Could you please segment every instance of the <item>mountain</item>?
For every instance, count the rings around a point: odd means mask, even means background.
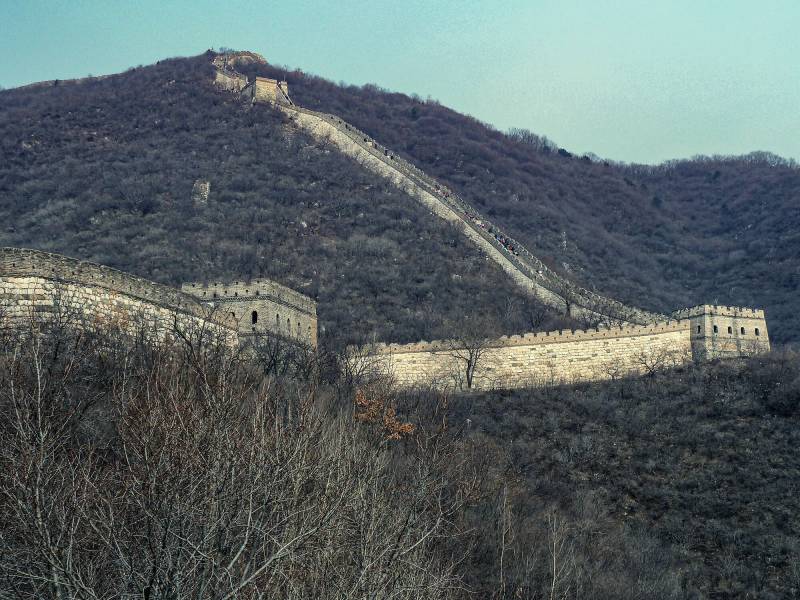
[[[122,345],[118,340],[76,335],[23,345],[14,332],[0,332],[0,346],[16,349],[0,362],[0,513],[15,515],[3,523],[0,560],[24,590],[48,589],[53,561],[82,576],[68,582],[114,597],[137,590],[210,589],[208,581],[230,587],[233,564],[262,559],[273,568],[260,592],[272,597],[379,596],[390,588],[409,597],[788,598],[800,589],[797,471],[800,362],[791,350],[747,359],[693,364],[635,379],[447,396],[430,389],[401,393],[331,373],[319,378],[311,367],[295,382],[265,375],[257,363]],[[523,293],[461,234],[402,192],[309,135],[268,105],[249,105],[212,86],[212,52],[97,79],[43,84],[0,93],[0,245],[36,247],[99,262],[173,285],[182,281],[267,276],[317,298],[323,343],[336,347],[372,337],[399,342],[448,336],[456,327],[485,327],[496,333],[576,326]],[[766,306],[774,340],[797,341],[798,168],[771,155],[695,159],[646,168],[577,156],[527,131],[500,132],[435,103],[374,88],[341,86],[290,69],[286,76],[297,104],[338,114],[447,184],[536,252],[553,269],[628,303],[660,312],[702,301]],[[254,63],[240,67],[251,75],[284,75],[284,69]],[[435,594],[413,595],[435,575]]]
[[[244,73],[286,78],[295,101],[302,106],[337,114],[443,182],[544,259],[581,282],[626,303],[661,312],[701,303],[766,307],[772,337],[777,342],[800,340],[797,294],[800,283],[800,173],[797,163],[763,152],[731,157],[700,157],[652,166],[615,164],[592,157],[579,157],[523,129],[506,134],[434,102],[369,86],[343,86],[297,71],[253,63],[240,68]]]
[[[480,319],[489,313],[494,328],[505,333],[571,324],[535,306],[458,234],[394,188],[292,127],[267,105],[246,106],[210,86],[212,54],[170,60],[103,79],[29,87],[0,93],[0,126],[3,161],[0,167],[0,245],[34,246],[101,262],[161,281],[264,275],[318,297],[324,331],[351,341],[371,336],[398,342],[446,336],[464,317]],[[452,188],[554,268],[588,287],[632,305],[661,312],[704,302],[766,307],[774,342],[797,341],[800,331],[796,297],[800,273],[800,171],[794,163],[765,154],[677,161],[655,167],[616,164],[574,155],[524,129],[506,134],[436,103],[367,86],[342,86],[300,71],[254,62],[237,67],[246,74],[287,78],[292,96],[299,105],[339,115]],[[209,202],[192,202],[194,182],[210,182]]]
[[[573,325],[570,320],[548,311],[516,288],[495,264],[485,259],[454,227],[433,217],[408,196],[325,145],[293,128],[281,114],[264,105],[249,107],[214,87],[209,55],[168,61],[102,79],[29,87],[0,93],[0,246],[35,247],[105,264],[165,283],[267,276],[317,298],[322,336],[337,345],[374,338],[398,342],[446,337],[462,320],[490,320],[494,329],[512,334],[538,325],[550,328]],[[209,183],[208,198],[193,192],[196,182]]]

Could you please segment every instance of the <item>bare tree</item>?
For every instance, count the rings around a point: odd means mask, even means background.
[[[480,368],[486,366],[487,356],[494,346],[491,338],[497,338],[498,328],[494,319],[483,317],[475,319],[464,319],[460,325],[457,334],[453,337],[443,342],[444,346],[443,353],[453,359],[453,366],[449,374],[458,390],[472,389],[476,382],[476,375],[480,376]]]
[[[383,399],[378,429],[349,412],[334,412],[316,382],[278,382],[220,343],[207,357],[188,333],[169,344],[135,345],[130,338],[61,334],[60,347],[71,349],[54,357],[55,340],[46,334],[31,336],[0,357],[0,511],[4,516],[0,534],[0,597],[107,598],[134,595],[149,598],[252,598],[365,597],[446,598],[459,584],[452,565],[434,550],[453,534],[452,524],[469,497],[473,478],[457,476],[462,459],[451,436],[414,427]],[[113,434],[101,441],[86,424],[100,415],[113,416]],[[366,408],[375,404],[368,395],[360,400]]]

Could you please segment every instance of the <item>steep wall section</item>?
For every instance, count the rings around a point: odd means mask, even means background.
[[[289,288],[268,280],[255,279],[248,282],[216,283],[184,283],[181,288],[184,293],[189,294],[211,307],[230,315],[236,321],[240,338],[268,334],[279,336],[314,347],[317,345],[317,317],[316,304],[312,299]]]
[[[517,388],[537,385],[601,380],[647,372],[653,369],[680,365],[692,360],[692,351],[689,320],[668,322],[647,326],[632,326],[573,332],[548,332],[506,337],[488,342],[477,357],[473,389]],[[399,386],[408,387],[433,385],[445,389],[463,389],[465,385],[465,359],[468,351],[458,342],[440,341],[405,345],[377,345],[365,356],[354,356],[352,368],[390,375]]]
[[[237,93],[240,92],[246,88],[248,83],[246,76],[230,71],[224,71],[219,69],[215,71],[215,84],[219,87],[228,91]]]
[[[335,116],[294,106],[279,106],[298,125],[319,139],[330,140],[343,152],[371,171],[391,181],[440,217],[462,225],[465,235],[508,273],[517,284],[536,293],[544,303],[579,317],[583,317],[608,323],[650,323],[665,319],[665,315],[659,315],[628,306],[579,287],[555,273],[513,239],[507,236],[448,189],[373,140],[359,130]]]
[[[201,329],[211,331],[231,345],[237,344],[236,327],[227,315],[217,313],[193,298],[174,289],[111,268],[50,253],[14,248],[1,248],[0,253],[0,322],[3,327],[27,326],[31,318],[44,319],[56,317],[78,321],[78,325],[88,330],[96,330],[113,326],[132,334],[144,326],[155,335],[161,337],[174,331],[176,327],[187,332]]]
[[[257,77],[239,94],[250,101],[271,103],[279,107],[301,127],[316,137],[330,140],[343,152],[375,173],[388,179],[422,203],[438,216],[463,225],[464,233],[521,286],[538,294],[543,302],[572,315],[606,323],[634,323],[643,324],[657,322],[668,317],[628,306],[580,287],[554,272],[518,242],[503,232],[452,191],[339,117],[302,108],[290,102],[286,83]],[[217,56],[213,62],[217,69],[217,78],[221,77],[220,72],[235,73],[235,65],[241,61],[265,61],[260,56],[244,52]],[[221,88],[234,90],[226,81],[220,84]]]

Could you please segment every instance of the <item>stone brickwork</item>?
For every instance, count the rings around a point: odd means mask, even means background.
[[[26,325],[32,317],[39,318],[68,314],[74,316],[81,328],[97,330],[112,327],[133,333],[134,328],[143,326],[157,337],[165,337],[176,330],[195,331],[202,328],[224,338],[225,342],[233,346],[256,335],[276,334],[295,342],[316,346],[317,340],[316,304],[310,298],[269,280],[257,280],[227,284],[184,284],[187,293],[108,267],[59,255],[29,249],[1,248],[0,253],[0,327],[12,328]]]
[[[763,310],[703,305],[674,312],[676,320],[645,326],[623,326],[582,331],[559,331],[504,337],[467,346],[453,341],[440,341],[401,345],[381,344],[358,351],[351,349],[351,369],[389,376],[401,387],[430,386],[446,389],[464,389],[466,364],[469,348],[478,349],[473,389],[515,388],[539,385],[601,380],[646,373],[659,369],[673,367],[692,361],[739,357],[769,351],[770,347]]]
[[[215,72],[215,84],[222,89],[232,92],[239,93],[247,87],[248,82],[246,76],[230,71],[225,71],[218,69]]]
[[[195,204],[206,204],[208,201],[210,193],[210,181],[196,180],[193,185],[192,192],[192,199]]]
[[[209,306],[224,312],[236,320],[240,338],[267,334],[281,336],[313,347],[317,347],[317,322],[316,303],[311,299],[289,288],[268,280],[256,279],[249,282],[218,283],[184,283],[181,288],[183,292],[191,295]]]
[[[275,103],[285,105],[291,105],[292,103],[289,97],[287,82],[257,76],[253,82],[245,92],[250,94],[249,98],[254,102],[271,103]]]
[[[643,326],[627,326],[581,331],[559,331],[510,336],[488,341],[476,361],[473,389],[514,388],[601,380],[645,373],[652,370],[680,365],[693,360],[690,332],[691,323],[686,320]],[[438,341],[404,345],[382,344],[367,349],[365,354],[352,353],[353,369],[389,376],[399,387],[432,386],[442,389],[462,390],[466,388],[465,365],[466,350],[456,342]]]
[[[111,268],[50,253],[14,248],[1,248],[0,253],[0,326],[8,329],[27,325],[31,319],[66,318],[74,320],[79,327],[88,330],[115,328],[127,333],[136,333],[137,329],[143,327],[157,337],[163,338],[179,330],[187,332],[201,330],[213,332],[215,336],[221,336],[230,346],[238,343],[235,323],[227,315],[218,313],[189,296],[176,290]]]

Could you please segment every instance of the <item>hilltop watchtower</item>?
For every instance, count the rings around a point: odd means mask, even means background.
[[[288,83],[285,81],[256,76],[252,83],[242,92],[246,95],[249,94],[252,101],[257,102],[273,103],[291,105],[292,103],[289,97],[288,87]]]

